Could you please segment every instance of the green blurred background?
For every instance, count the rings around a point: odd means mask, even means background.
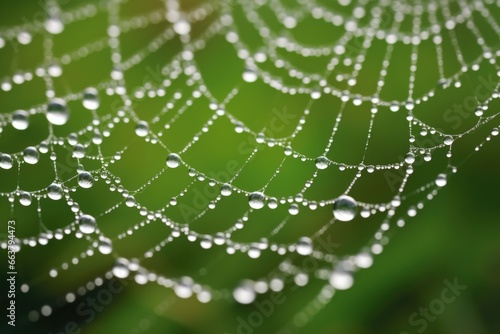
[[[468,287],[432,321],[428,321],[424,333],[497,333],[500,329],[500,255],[498,143],[493,140],[471,156],[474,149],[499,124],[495,119],[454,144],[452,161],[459,173],[450,176],[446,187],[401,229],[393,226],[390,241],[372,267],[355,274],[355,285],[347,291],[338,291],[332,300],[302,328],[293,327],[293,317],[318,294],[325,282],[311,277],[308,286],[297,290],[292,283],[285,286],[279,303],[272,304],[272,311],[263,312],[258,305],[269,305],[271,294],[261,294],[253,305],[238,305],[231,297],[202,304],[193,297],[185,300],[157,284],[137,285],[130,276],[124,290],[112,296],[112,301],[93,317],[77,314],[78,305],[99,293],[99,288],[66,304],[63,297],[111,269],[117,257],[140,258],[142,266],[172,279],[186,275],[204,284],[230,291],[244,278],[257,279],[270,275],[284,258],[265,250],[258,260],[241,253],[229,256],[222,245],[203,250],[198,241],[190,242],[180,236],[148,260],[142,254],[167,237],[171,230],[156,220],[123,239],[116,237],[143,220],[137,211],[124,206],[103,215],[103,213],[124,198],[99,178],[91,189],[79,189],[71,194],[83,212],[96,216],[100,230],[113,240],[113,254],[88,257],[51,279],[48,272],[86,251],[89,243],[70,234],[45,246],[25,247],[17,254],[18,284],[29,283],[30,292],[17,294],[17,325],[14,331],[2,321],[2,332],[37,333],[68,333],[68,322],[76,322],[81,333],[405,333],[416,333],[422,328],[409,323],[410,316],[440,297],[447,279]],[[245,65],[221,33],[208,40],[205,48],[195,53],[195,61],[211,93],[220,103],[234,87],[240,91],[224,108],[253,130],[278,139],[292,134],[311,98],[303,95],[291,96],[274,90],[260,80],[249,85],[241,77]],[[260,151],[245,167],[233,184],[249,192],[261,189],[275,173],[284,156],[282,146],[266,147],[249,134],[237,134],[232,123],[222,117],[182,157],[184,162],[211,177],[223,178],[244,164],[254,146]],[[54,36],[54,57],[70,54],[85,44],[103,39],[103,49],[63,66],[63,75],[54,79],[55,96],[65,96],[109,80],[112,65],[106,37],[108,22],[105,2],[96,4],[97,14],[66,26],[62,34]],[[16,198],[13,211],[5,194],[18,188],[31,192],[46,188],[55,178],[49,154],[42,154],[38,165],[21,164],[19,180],[16,167],[0,172],[0,220],[16,219],[17,237],[26,238],[67,226],[75,217],[65,202],[41,199],[43,226],[39,219],[35,202],[29,207],[20,206]],[[109,170],[121,179],[122,186],[130,190],[139,189],[163,168],[168,151],[134,135],[135,122],[119,123],[100,147],[106,158],[127,147],[120,160],[110,165]],[[473,126],[477,119],[471,112],[450,122],[443,115],[455,105],[484,102],[474,92],[486,80],[497,82],[496,67],[483,60],[478,71],[468,71],[460,77],[461,88],[437,89],[434,99],[416,106],[414,114],[428,124],[451,134],[461,133]],[[215,209],[194,220],[219,190],[198,180],[176,206],[165,210],[168,217],[188,224],[196,232],[211,234],[229,228],[249,208],[245,195],[239,193],[221,200]],[[288,214],[284,204],[274,211],[266,209],[251,213],[244,229],[233,234],[235,241],[248,242],[264,239],[289,245],[301,236],[313,234],[332,218],[330,206],[313,211],[302,208],[275,237],[270,234]],[[400,161],[409,148],[406,112],[391,113],[387,107],[379,107],[364,164],[386,164]],[[293,149],[312,159],[322,154],[342,104],[338,98],[324,95],[312,104],[304,129],[292,142]],[[360,164],[368,131],[371,103],[364,103],[359,107],[348,104],[328,158],[349,164]],[[347,224],[335,224],[324,236],[335,244],[335,255],[353,254],[368,244],[385,216],[379,213],[367,219],[358,218]],[[10,77],[19,71],[32,71],[39,66],[48,66],[44,59],[43,33],[35,33],[31,44],[24,46],[13,40],[0,50],[0,77]],[[177,36],[125,73],[126,90],[132,92],[146,82],[161,86],[163,78],[160,69],[183,49]],[[161,138],[171,152],[179,152],[212,115],[207,97],[200,97]],[[159,210],[191,182],[186,166],[168,170],[136,196],[137,201],[154,211]],[[286,159],[265,195],[280,197],[295,196],[315,171],[314,160]],[[150,121],[178,91],[182,94],[174,109],[150,128],[157,133],[193,92],[182,73],[166,90],[165,96],[135,100],[132,107],[139,119]],[[381,203],[390,201],[400,180],[400,172],[379,171],[362,177],[349,193],[361,202]],[[407,100],[411,46],[397,43],[389,67],[386,83],[380,97],[386,101]],[[31,115],[29,128],[22,133],[5,124],[0,137],[0,152],[14,154],[47,138],[49,130],[44,114]],[[2,114],[46,104],[44,81],[36,75],[31,81],[0,92]],[[42,2],[10,1],[0,4],[0,23],[5,33],[12,27],[39,21],[46,16]],[[355,175],[354,171],[339,172],[335,165],[322,172],[304,196],[312,200],[331,199],[342,194]],[[309,45],[331,45],[345,29],[307,18],[288,33],[298,42]],[[365,96],[374,95],[387,44],[375,39],[352,92]],[[120,34],[122,61],[128,59],[171,25],[163,19]],[[434,45],[428,40],[420,43],[415,97],[435,88],[439,78]],[[434,180],[438,173],[448,172],[444,149],[437,149],[430,164],[417,163],[405,194]],[[64,138],[91,123],[92,116],[79,99],[67,103],[71,111],[70,122],[53,130],[56,137]],[[163,1],[129,1],[120,5],[120,23],[133,22],[130,18],[162,12]],[[58,175],[70,185],[76,187],[77,161],[71,157],[72,146],[67,143],[56,147]],[[240,5],[229,2],[242,39],[256,53],[264,43],[245,19]],[[323,73],[329,57],[304,58],[281,51],[280,55],[305,71]],[[468,65],[482,53],[469,30],[462,25],[456,27]],[[100,92],[99,116],[114,115],[123,107],[121,97]],[[451,43],[446,38],[442,45],[447,78],[460,69]],[[480,18],[474,17],[490,49],[498,51],[499,36]],[[347,90],[346,80],[337,82],[335,75],[352,72],[352,66],[340,64],[327,79],[332,86]],[[278,36],[283,30],[266,4],[258,11]],[[216,12],[192,26],[192,38],[199,37],[218,16]],[[27,313],[50,304],[54,313],[35,322],[28,321]],[[340,7],[323,0],[323,4],[347,17],[354,5]],[[63,13],[82,6],[83,2],[61,1]],[[87,171],[98,169],[101,163],[85,158],[80,161]],[[282,114],[291,115],[274,132],[270,125]],[[400,212],[424,198],[416,194],[403,203]],[[357,55],[362,35],[350,41],[353,59]],[[284,72],[267,63],[260,65],[280,79]],[[203,1],[181,1],[185,11],[200,5]],[[493,100],[484,116],[495,115],[499,101]],[[387,13],[381,29],[391,28],[393,12]],[[500,11],[494,5],[488,5],[494,20],[500,20]],[[259,326],[248,325],[256,313],[261,314]],[[300,267],[303,259],[292,252],[290,259]],[[400,31],[411,31],[411,20],[403,22]],[[96,155],[98,147],[90,143],[86,154]],[[285,83],[304,87],[298,80],[286,79]],[[294,1],[282,1],[292,9],[298,6]],[[78,139],[87,143],[91,136],[84,134]],[[192,211],[183,215],[182,202]],[[416,142],[426,146],[429,136]]]

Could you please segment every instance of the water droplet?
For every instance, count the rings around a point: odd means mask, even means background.
[[[183,276],[185,277],[181,277],[180,281],[174,286],[174,291],[178,297],[183,298],[188,298],[192,295],[193,291],[193,280],[189,277]]]
[[[112,251],[112,242],[109,238],[101,237],[99,241],[98,248],[99,252],[105,255],[110,254]]]
[[[357,203],[351,196],[343,195],[336,199],[333,205],[333,213],[336,219],[343,221],[351,221],[355,216],[357,212]]]
[[[80,144],[76,144],[73,149],[73,153],[72,155],[74,158],[81,159],[85,157],[85,148],[84,146]]]
[[[7,154],[1,154],[0,157],[0,167],[3,169],[8,169],[12,168],[13,164],[13,161],[11,156]]]
[[[93,186],[94,180],[93,176],[90,173],[86,172],[81,172],[78,176],[78,183],[80,187],[85,188],[90,188]]]
[[[23,158],[26,163],[30,164],[34,164],[38,163],[39,159],[39,155],[38,151],[35,147],[29,146],[31,147],[27,147],[23,152]]]
[[[232,186],[229,184],[226,183],[221,186],[221,195],[226,196],[230,196],[232,193]]]
[[[149,131],[149,125],[148,123],[144,121],[140,121],[136,126],[135,131],[136,135],[140,137],[144,137],[148,135]]]
[[[189,22],[187,20],[183,19],[179,19],[174,23],[173,28],[176,33],[180,35],[187,35],[191,30],[191,26]]]
[[[60,34],[64,29],[64,25],[61,20],[57,17],[50,17],[45,21],[44,26],[47,31],[51,34]]]
[[[268,207],[271,209],[276,209],[278,206],[278,202],[276,198],[272,197],[270,199],[269,197],[268,203]]]
[[[346,290],[353,286],[353,278],[351,274],[347,272],[341,271],[334,271],[331,275],[329,279],[330,284],[336,289],[341,290]]]
[[[233,291],[233,296],[236,301],[241,304],[248,304],[252,303],[255,299],[256,295],[254,289],[251,287],[249,282],[245,282],[242,284]]]
[[[89,110],[95,110],[99,108],[100,102],[97,89],[93,88],[94,87],[90,87],[86,89],[85,89],[82,103],[85,108]]]
[[[244,130],[244,125],[241,123],[239,122],[235,124],[235,132],[238,133],[242,133]]]
[[[361,268],[369,268],[373,264],[373,260],[372,256],[368,253],[362,253],[358,255],[357,255],[355,259],[356,265]]]
[[[478,117],[481,117],[483,115],[484,111],[482,107],[477,107],[475,111],[475,115]]]
[[[301,237],[298,242],[296,246],[296,250],[298,254],[306,256],[312,254],[313,250],[313,246],[312,241],[310,238],[306,237]]]
[[[129,267],[129,262],[127,259],[123,258],[118,258],[112,270],[113,275],[119,278],[127,278],[129,275],[130,271],[128,265]]]
[[[212,246],[212,238],[209,236],[203,236],[200,242],[200,246],[205,249],[210,249]]]
[[[13,114],[12,119],[12,125],[15,129],[20,130],[26,130],[29,124],[29,113],[23,110],[18,110]]]
[[[82,233],[87,234],[93,233],[96,229],[97,225],[96,226],[96,221],[94,217],[90,215],[84,214],[79,219],[79,229]]]
[[[329,164],[327,157],[321,156],[315,160],[315,164],[318,169],[322,169],[322,170],[327,168]]]
[[[53,200],[60,200],[62,197],[63,191],[60,185],[55,183],[52,183],[48,188],[48,197]]]
[[[258,245],[259,244],[252,244],[248,250],[249,251],[247,253],[249,257],[254,259],[260,257],[261,253],[261,251]]]
[[[248,69],[245,69],[242,75],[244,81],[251,83],[256,81],[258,77],[256,72],[254,70],[250,69],[246,68]]]
[[[452,145],[452,144],[454,141],[453,137],[448,135],[446,136],[445,136],[443,140],[444,144],[449,146]]]
[[[132,196],[128,196],[125,201],[125,203],[127,207],[131,207],[135,206],[136,202],[135,198]]]
[[[439,174],[436,179],[435,182],[435,184],[439,187],[444,187],[447,183],[447,175],[445,174]]]
[[[263,193],[259,192],[254,192],[249,195],[249,204],[251,208],[256,209],[260,209],[264,207],[265,201],[265,197]]]
[[[31,204],[32,200],[30,193],[26,192],[22,192],[19,197],[19,201],[21,205],[25,206],[29,206]]]
[[[312,99],[315,99],[316,100],[320,98],[321,96],[321,91],[317,90],[313,90],[310,95]]]
[[[291,204],[288,210],[289,214],[292,215],[297,215],[299,213],[299,209],[298,205],[294,203],[295,204]]]
[[[181,161],[181,159],[178,154],[173,153],[168,156],[166,161],[166,165],[171,168],[176,168],[180,165]]]
[[[66,105],[65,101],[59,98],[55,98],[50,101],[48,105],[47,110],[46,117],[48,121],[54,125],[64,125],[68,121],[69,117],[69,110]]]
[[[413,164],[415,161],[415,156],[412,152],[408,153],[405,157],[405,162],[408,164]]]

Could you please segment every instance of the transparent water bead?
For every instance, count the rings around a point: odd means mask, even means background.
[[[171,154],[170,153],[166,160],[166,165],[171,168],[176,168],[180,165],[181,161],[181,160],[180,156],[174,153]]]
[[[123,279],[128,277],[130,272],[129,266],[129,262],[127,259],[123,258],[118,258],[112,270],[113,275],[118,278],[122,278]]]
[[[57,98],[53,98],[49,103],[47,109],[46,117],[49,122],[54,125],[63,125],[68,122],[69,116],[69,110],[67,107],[66,103],[63,99]]]
[[[307,237],[301,237],[297,243],[296,248],[296,250],[298,254],[306,256],[312,254],[313,250],[313,244],[311,239]]]
[[[246,68],[248,69],[245,69],[242,75],[244,81],[250,83],[254,82],[256,81],[258,77],[256,72],[254,70],[250,69]]]
[[[264,207],[265,201],[265,197],[263,193],[259,192],[254,192],[249,195],[249,204],[251,208],[256,209],[261,209]]]
[[[80,172],[78,176],[78,183],[80,187],[85,188],[87,189],[92,187],[94,182],[94,178],[93,177],[90,173],[86,172]]]
[[[32,201],[31,194],[27,192],[22,192],[19,196],[19,203],[24,206],[28,206],[31,205]]]
[[[190,277],[184,276],[182,277],[181,277],[179,282],[174,286],[174,291],[177,296],[184,299],[187,298],[191,297],[193,293],[193,286],[194,282],[193,281]]]
[[[182,18],[178,20],[173,24],[173,28],[176,33],[180,35],[188,35],[191,30],[191,26],[189,22],[185,19]]]
[[[34,164],[38,163],[39,159],[39,155],[38,151],[35,147],[29,146],[31,147],[27,147],[23,152],[23,161],[29,164]]]
[[[221,195],[226,196],[230,196],[232,193],[232,186],[229,184],[226,183],[221,186]]]
[[[353,278],[351,274],[347,272],[343,271],[333,271],[329,279],[329,282],[332,286],[333,287],[338,290],[346,290],[353,286]]]
[[[98,249],[100,253],[106,255],[111,253],[113,248],[112,247],[112,242],[110,239],[103,237],[101,237],[99,241],[98,248]]]
[[[80,217],[78,222],[79,224],[79,229],[82,233],[86,234],[90,234],[94,232],[95,232],[97,225],[96,226],[96,221],[94,217],[90,215],[85,214]]]
[[[341,221],[350,221],[356,216],[357,210],[357,203],[351,196],[343,195],[336,199],[333,205],[333,213],[335,218]]]
[[[47,32],[54,35],[59,34],[64,30],[64,25],[62,21],[57,17],[50,17],[45,21],[44,26]]]
[[[233,291],[233,296],[236,301],[241,304],[248,304],[252,303],[255,299],[256,295],[255,291],[249,282],[245,282],[242,284]]]
[[[327,168],[329,164],[327,157],[321,156],[315,160],[315,164],[317,168],[322,170]]]
[[[447,135],[447,136],[444,137],[443,142],[444,144],[449,146],[453,144],[454,140],[452,136]]]
[[[149,125],[148,123],[144,121],[140,121],[136,126],[135,131],[136,135],[140,137],[144,137],[148,135],[149,133]]]
[[[29,122],[29,113],[23,110],[17,110],[12,116],[12,125],[15,129],[20,130],[24,130],[28,128]]]
[[[435,182],[435,184],[439,187],[444,187],[447,183],[447,175],[445,174],[439,174],[436,179]]]
[[[53,200],[59,200],[61,199],[63,194],[63,190],[61,186],[60,185],[56,183],[53,183],[47,188],[48,192],[48,197]]]
[[[0,167],[3,169],[8,169],[12,168],[13,164],[13,161],[11,156],[7,154],[0,154]]]
[[[89,110],[97,110],[100,104],[100,101],[97,89],[96,89],[92,87],[88,87],[90,88],[85,89],[82,103],[85,108]]]

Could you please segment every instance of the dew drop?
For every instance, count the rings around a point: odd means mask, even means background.
[[[82,103],[85,108],[89,110],[95,110],[99,108],[100,102],[97,89],[93,88],[94,87],[90,87],[86,89],[85,89]]]
[[[188,298],[192,295],[193,291],[192,288],[193,284],[193,280],[191,278],[184,276],[185,277],[181,277],[180,281],[174,286],[174,291],[178,297],[183,298]]]
[[[341,221],[351,221],[355,216],[357,212],[357,203],[351,196],[343,195],[336,199],[333,205],[333,213],[335,218]]]
[[[412,152],[408,153],[405,157],[405,162],[408,164],[413,164],[415,161],[415,156]]]
[[[149,131],[149,125],[148,123],[144,121],[140,121],[136,126],[135,131],[136,135],[140,137],[144,137],[148,135]]]
[[[128,196],[125,201],[126,206],[128,207],[132,207],[136,205],[136,201],[134,197],[132,196]]]
[[[78,183],[80,187],[87,189],[92,187],[94,182],[94,178],[93,177],[90,173],[86,172],[81,172],[78,176]]]
[[[292,215],[297,215],[299,213],[299,209],[298,205],[294,203],[295,204],[291,204],[288,210],[289,214]]]
[[[96,221],[94,217],[90,215],[84,214],[79,219],[79,229],[82,233],[86,234],[90,234],[94,232],[96,230],[97,224],[96,226]]]
[[[15,129],[20,130],[24,130],[28,128],[29,122],[29,113],[23,110],[19,110],[15,112],[14,113],[12,117],[12,125]]]
[[[248,254],[249,257],[254,259],[260,257],[261,253],[261,251],[257,244],[252,244],[248,250],[247,254]]]
[[[179,19],[174,23],[173,28],[176,33],[180,35],[187,35],[191,30],[191,26],[189,22],[187,20],[183,19]]]
[[[221,186],[221,195],[226,196],[230,196],[232,193],[232,186],[229,184],[226,183]]]
[[[178,154],[173,153],[168,156],[166,161],[166,165],[171,168],[176,168],[180,165],[181,161],[181,159]]]
[[[242,75],[244,81],[250,83],[254,82],[256,81],[258,77],[256,72],[254,70],[250,69],[246,68],[248,69],[245,69]]]
[[[55,34],[53,35],[60,34],[64,29],[64,25],[61,20],[57,17],[50,17],[45,21],[44,26],[47,31],[51,34]]]
[[[8,169],[12,168],[13,164],[13,161],[11,156],[7,154],[1,154],[0,157],[0,167],[3,169]]]
[[[48,186],[48,197],[53,200],[60,200],[62,197],[63,191],[60,185],[55,183],[52,184]]]
[[[118,258],[112,270],[113,275],[119,278],[127,278],[129,275],[130,271],[128,265],[129,267],[129,262],[127,259],[123,258]]]
[[[448,136],[445,136],[443,140],[444,144],[449,146],[452,145],[452,144],[454,141],[452,136],[446,135]]]
[[[297,243],[296,248],[296,250],[298,254],[306,256],[312,254],[313,250],[313,246],[312,241],[310,238],[306,237],[301,237]]]
[[[323,156],[319,156],[315,161],[315,164],[317,168],[322,170],[327,168],[329,164],[327,158]]]
[[[22,192],[19,197],[19,201],[21,205],[25,206],[29,206],[32,202],[32,199],[30,193],[26,192]]]
[[[69,110],[66,105],[65,101],[59,98],[55,98],[50,101],[48,105],[47,110],[46,117],[49,122],[54,125],[64,125],[68,121],[69,117]]]
[[[353,278],[351,274],[347,272],[343,271],[334,271],[331,275],[329,279],[329,282],[332,286],[333,287],[338,290],[346,290],[353,286]]]
[[[447,183],[447,175],[445,174],[439,174],[436,179],[435,182],[435,184],[439,187],[444,187]]]
[[[245,282],[234,290],[233,292],[233,296],[236,301],[241,304],[248,304],[252,303],[255,299],[256,295],[254,290],[250,285],[249,283]]]
[[[113,248],[112,247],[112,242],[109,238],[101,237],[99,241],[98,248],[99,252],[102,254],[106,255],[111,253]]]
[[[39,155],[38,151],[35,147],[29,146],[23,152],[23,156],[24,162],[28,163],[29,164],[34,164],[38,163],[39,159]]]
[[[265,197],[263,193],[259,192],[254,192],[249,195],[249,204],[251,208],[256,209],[260,209],[264,207],[265,201]]]

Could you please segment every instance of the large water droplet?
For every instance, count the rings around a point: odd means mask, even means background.
[[[94,217],[90,215],[84,214],[79,219],[79,229],[82,233],[87,234],[93,233],[96,229],[97,225],[96,226],[96,221]]]
[[[436,179],[435,182],[435,184],[439,187],[444,187],[447,183],[447,175],[445,174],[439,174]]]
[[[258,77],[256,72],[254,70],[250,69],[245,69],[242,75],[244,81],[251,83],[256,81]]]
[[[445,136],[443,140],[444,144],[449,146],[452,145],[452,144],[454,141],[453,137],[448,135],[446,136]]]
[[[127,259],[123,258],[118,258],[112,270],[113,275],[119,278],[127,278],[129,275],[130,271],[128,265],[129,267],[129,262]]]
[[[336,199],[333,205],[333,213],[336,219],[343,221],[351,221],[355,216],[357,212],[357,203],[351,196],[343,195]]]
[[[90,173],[86,172],[81,172],[78,176],[78,183],[80,187],[85,188],[90,188],[93,186],[94,180],[93,176]]]
[[[148,135],[149,133],[149,125],[148,123],[144,121],[140,121],[136,126],[135,131],[136,135],[140,137],[144,137]]]
[[[88,87],[84,92],[83,101],[82,103],[85,108],[89,110],[95,110],[99,107],[100,103],[100,102],[97,89],[93,88],[94,87]]]
[[[110,254],[112,251],[112,242],[110,239],[103,237],[101,237],[99,241],[98,248],[99,252],[105,255]]]
[[[249,204],[251,208],[256,209],[260,209],[264,207],[265,201],[265,197],[263,193],[259,192],[254,192],[249,195]]]
[[[31,164],[36,164],[39,160],[39,155],[38,151],[35,147],[29,146],[31,147],[27,147],[23,152],[23,158],[26,163]]]
[[[7,154],[0,154],[0,167],[3,169],[8,169],[12,168],[13,164],[13,161],[11,156]]]
[[[297,243],[296,248],[296,250],[298,254],[306,256],[312,254],[313,250],[312,240],[310,238],[306,237],[301,237]]]
[[[226,196],[230,196],[232,193],[232,186],[229,184],[226,183],[221,186],[221,195]]]
[[[330,284],[336,289],[341,290],[346,290],[353,286],[353,278],[351,274],[347,272],[343,271],[334,271],[331,275],[329,279]]]
[[[178,154],[173,153],[168,156],[166,161],[166,165],[171,168],[176,168],[180,165],[181,161],[181,159]]]
[[[61,20],[57,17],[50,17],[45,21],[44,26],[47,31],[51,34],[60,34],[64,29],[64,25]]]
[[[315,164],[318,169],[322,169],[322,170],[327,168],[329,164],[327,158],[323,156],[319,156],[315,161]]]
[[[13,114],[12,119],[12,125],[15,129],[20,130],[26,130],[29,124],[29,113],[23,110],[18,110]]]
[[[22,192],[19,197],[19,201],[21,205],[25,206],[29,206],[31,204],[32,200],[30,193],[26,192]]]
[[[69,110],[66,105],[65,101],[59,98],[53,98],[49,103],[47,109],[46,117],[48,121],[54,125],[64,125],[68,121],[69,117]]]
[[[52,184],[48,186],[48,197],[53,200],[60,200],[62,197],[63,191],[60,185],[55,183]]]
[[[255,299],[256,295],[254,290],[250,285],[250,284],[245,282],[234,290],[233,292],[233,296],[236,301],[242,304],[248,304],[252,303]]]

